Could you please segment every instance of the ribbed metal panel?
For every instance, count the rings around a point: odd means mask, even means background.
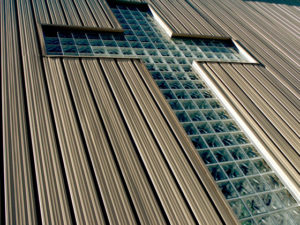
[[[268,70],[272,72],[272,76],[268,77],[268,80],[289,99],[289,101],[299,109],[300,105],[299,98],[299,89],[300,85],[299,78],[299,41],[295,40],[295,35],[299,34],[293,30],[285,31],[288,28],[282,29],[279,27],[285,27],[284,20],[276,17],[269,14],[273,20],[272,22],[248,6],[249,2],[227,0],[223,1],[198,1],[190,0],[196,10],[204,10],[217,23],[234,39],[241,41],[244,46],[261,62],[266,66]],[[297,7],[289,6],[282,4],[264,4],[265,10],[271,9],[280,14],[283,15],[291,13],[288,17],[292,17],[294,21],[299,21],[299,14],[292,13],[296,10],[297,12]],[[293,49],[290,54],[288,50],[282,50],[282,46]],[[254,20],[246,19],[244,17],[251,17],[260,18]],[[264,29],[259,28],[260,32],[256,29],[263,26],[261,25],[268,27]],[[298,57],[292,56],[293,52],[297,52]],[[300,22],[293,22],[295,27]],[[283,9],[287,11],[282,14],[281,12]],[[287,43],[283,45],[285,39]],[[254,4],[262,4],[258,2]]]
[[[208,22],[204,16],[202,16],[191,7],[186,1],[182,1],[178,0],[174,1],[148,0],[149,3],[162,19],[169,27],[172,31],[172,37],[178,36],[185,37],[205,37],[224,38],[229,37],[223,29],[218,26],[212,21]]]
[[[117,29],[121,29],[121,27],[107,4],[105,0],[91,0],[87,1],[77,0],[66,0],[56,1],[42,0],[33,1],[34,10],[38,23],[47,24],[77,26],[95,27],[104,28]]]
[[[13,224],[37,224],[36,207],[34,197],[33,184],[33,177],[30,157],[31,151],[29,141],[28,127],[26,121],[22,71],[22,65],[20,59],[20,51],[18,39],[13,33],[17,32],[16,7],[13,2],[6,2],[1,5],[1,27],[8,32],[1,32],[1,73],[5,76],[1,76],[2,106],[2,138],[1,165],[4,167],[0,169],[1,173],[1,203],[1,215],[0,223]]]
[[[179,123],[144,66],[139,60],[123,59],[51,58],[42,57],[37,28],[40,23],[46,24],[95,27],[117,30],[122,29],[104,0],[62,0],[58,1],[42,0],[23,1],[19,0],[1,2],[1,74],[3,143],[1,177],[1,224],[176,224],[238,224],[237,220]],[[298,56],[299,10],[295,7],[284,5],[272,5],[265,3],[227,0],[221,1],[165,1],[151,0],[151,4],[173,31],[174,35],[217,37],[231,36],[241,41],[266,67],[261,66],[211,63],[202,65],[232,99],[233,104],[238,108],[258,135],[272,149],[272,153],[295,181],[300,183],[299,146],[299,67]]]
[[[249,122],[251,127],[256,131],[265,144],[269,146],[271,152],[291,177],[299,187],[300,180],[299,173],[300,169],[299,158],[299,110],[293,104],[289,104],[288,99],[284,96],[271,84],[267,80],[263,80],[263,77],[271,74],[266,68],[260,65],[234,64],[210,63],[201,63],[197,63],[202,67],[224,92],[230,100],[243,116]]]
[[[156,87],[146,83],[153,82],[150,75],[140,61],[131,60],[97,59],[70,59],[42,58],[34,16],[34,6],[29,2],[19,1],[14,6],[13,1],[3,7],[1,14],[5,19],[2,27],[14,27],[10,32],[2,32],[2,73],[7,75],[3,81],[3,130],[4,168],[3,175],[6,179],[2,188],[5,198],[1,203],[5,213],[5,224],[33,224],[37,223],[48,224],[109,224],[163,224],[167,223],[178,224],[221,224],[223,220],[233,224],[237,221],[219,191],[214,192],[212,199],[206,193],[216,188],[207,170],[203,169],[201,178],[185,155],[192,154],[194,159],[204,167],[189,141],[180,128],[183,135],[174,135],[164,116],[172,115],[170,123],[176,124],[176,119],[164,101],[157,102],[151,93],[159,94],[159,99],[163,98]],[[203,180],[211,181],[203,186]]]

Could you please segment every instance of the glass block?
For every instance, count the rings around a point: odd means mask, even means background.
[[[213,96],[211,92],[209,91],[203,91],[201,92],[205,99],[206,98],[212,98]]]
[[[222,183],[218,183],[218,185],[220,188],[222,192],[226,198],[226,199],[230,199],[233,198],[238,197],[238,195],[236,191],[230,182],[220,182]]]
[[[155,79],[163,79],[163,78],[160,72],[154,71],[152,72],[151,73],[151,74],[154,80]]]
[[[171,89],[183,89],[183,88],[180,82],[178,81],[168,81],[168,83]]]
[[[230,178],[234,178],[243,176],[242,175],[242,173],[235,163],[231,163],[223,165],[222,166],[222,167],[228,176]]]
[[[162,72],[166,72],[169,71],[169,67],[168,66],[163,64],[159,64],[158,66],[157,64],[157,69]],[[181,86],[180,83],[179,85]]]
[[[296,205],[297,203],[290,193],[285,189],[277,192],[276,193],[277,197],[278,197],[281,204],[285,207],[290,207]]]
[[[231,154],[235,161],[236,160],[240,160],[247,159],[247,157],[243,150],[240,148],[236,147],[234,148],[229,148],[228,150]]]
[[[198,134],[197,130],[193,124],[191,123],[187,123],[189,124],[183,124],[183,126],[185,130],[188,135],[194,135]]]
[[[184,45],[177,45],[180,50],[183,51],[187,51],[189,49]]]
[[[168,43],[167,48],[171,50],[176,50],[176,49],[175,45],[171,44],[169,44]]]
[[[270,189],[266,182],[265,181],[261,176],[257,176],[249,178],[248,179],[250,182],[252,186],[255,190],[257,192],[269,191]]]
[[[134,42],[136,41],[132,42],[129,42],[132,48],[143,48],[143,46],[138,42]]]
[[[175,94],[178,99],[189,99],[190,98],[186,91],[182,90],[178,91],[175,91]]]
[[[251,185],[248,180],[244,179],[240,179],[232,181],[233,184],[240,195],[243,196],[247,195],[255,193],[254,192],[254,191]]]
[[[211,123],[212,127],[214,130],[214,131],[218,133],[225,132],[227,131],[223,123],[221,122],[213,122],[215,123]]]
[[[201,157],[205,164],[211,164],[216,163],[216,161],[213,156],[211,152],[208,150],[203,150],[205,151],[200,151],[199,153]]]
[[[154,63],[164,63],[163,59],[160,57],[153,57],[152,59]]]
[[[174,65],[170,65],[170,67],[171,71],[176,72],[181,72],[181,70],[180,66]]]
[[[188,73],[189,78],[192,80],[199,80],[198,76],[196,74],[192,73]]]
[[[253,161],[254,164],[259,171],[260,172],[262,173],[271,171],[271,169],[263,159],[261,159]]]
[[[257,174],[258,174],[258,172],[254,166],[250,161],[246,161],[238,163],[238,165],[246,177],[247,176]]]
[[[176,64],[176,63],[175,59],[171,58],[167,57],[169,58],[165,58],[166,63],[171,64]]]
[[[289,220],[291,221],[296,225],[300,225],[300,207],[297,207],[293,209],[290,209],[288,213],[289,213],[291,219]]]
[[[110,47],[116,47],[117,45],[115,41],[111,41],[105,40],[103,42],[105,46]]]
[[[275,222],[275,224],[278,225],[289,225],[293,224],[292,219],[293,218],[292,216],[290,220],[290,215],[286,212],[282,213],[278,213],[278,212],[272,215],[273,222],[274,220]],[[300,217],[299,218],[300,220]]]
[[[203,121],[205,120],[201,113],[198,111],[192,111],[187,113],[189,114],[189,115],[192,121]]]
[[[165,98],[168,99],[176,99],[175,95],[173,94],[171,90],[163,90],[162,92]]]
[[[169,103],[172,109],[175,110],[183,110],[183,109],[180,103],[178,102],[180,101],[174,100],[170,101],[169,102]]]
[[[274,225],[273,220],[271,216],[267,215],[268,216],[263,216],[255,218],[256,223],[259,225]]]
[[[196,100],[195,102],[199,108],[200,109],[210,109],[210,105],[208,104],[206,100]]]
[[[175,57],[182,57],[182,55],[180,51],[171,51],[172,55]]]
[[[207,147],[203,140],[200,136],[193,136],[190,138],[193,144],[196,149],[202,149],[207,148]]]
[[[196,126],[198,130],[201,134],[213,133],[213,131],[207,122],[203,122],[201,123],[197,123]]]
[[[114,40],[117,41],[126,41],[125,36],[122,34],[114,34]]]
[[[187,45],[194,45],[194,42],[190,39],[183,39],[183,42]]]
[[[209,103],[213,109],[220,108],[222,107],[219,101],[215,100],[208,100]]]
[[[135,54],[138,56],[142,56],[146,55],[146,52],[142,49],[137,49],[136,51],[135,49]]]
[[[242,201],[240,200],[233,200],[229,202],[229,203],[236,215],[237,215],[239,219],[250,217],[250,213],[249,212]]]
[[[204,138],[208,146],[213,148],[215,147],[219,147],[223,146],[222,143],[221,143],[216,135],[208,135],[210,136],[205,136]]]
[[[206,86],[203,82],[199,81],[198,81],[194,82],[194,83],[198,89],[205,89],[206,87]],[[211,92],[206,92],[206,91],[202,94],[206,96],[205,98],[211,98],[212,96]]]
[[[160,89],[169,89],[169,87],[165,81],[156,81],[157,84]]]
[[[181,82],[184,88],[187,89],[195,89],[196,88],[193,83],[194,82],[188,81],[183,81]]]
[[[154,65],[152,64],[146,64],[147,69],[151,72],[154,71],[156,71],[156,69]]]
[[[125,48],[129,48],[130,46],[130,44],[126,41],[118,41],[116,42],[119,47]]]
[[[133,55],[134,54],[132,50],[130,49],[122,49],[122,54],[127,55]]]
[[[238,144],[245,144],[249,143],[248,139],[244,134],[240,133],[238,134],[233,134],[233,135],[235,139]]]
[[[120,54],[120,50],[117,48],[108,48],[107,51],[108,54],[112,55],[116,55]]]
[[[164,44],[160,43],[155,43],[156,48],[159,49],[167,49],[167,48]],[[153,40],[152,39],[152,41],[153,41]]]
[[[99,35],[102,40],[113,40],[114,39],[112,35],[113,34],[104,33],[102,33]]]
[[[160,53],[162,56],[170,56],[170,55],[169,51],[163,50],[161,50]]]
[[[178,58],[177,61],[179,64],[184,65],[188,63],[186,59],[182,58]]]
[[[259,156],[259,153],[253,148],[255,147],[249,146],[245,147],[243,149],[249,158],[254,158]]]
[[[184,51],[183,53],[185,57],[193,57],[192,53],[187,51]]]
[[[90,47],[91,46],[77,46],[78,52],[81,54],[86,54],[91,55],[92,51]]]
[[[234,131],[238,131],[239,129],[235,122],[231,121],[230,122],[226,122],[224,123],[228,130],[234,132]]]
[[[230,135],[224,135],[220,136],[220,137],[224,145],[227,146],[235,145],[236,144],[232,136]]]
[[[47,45],[59,45],[60,43],[58,38],[56,37],[44,37],[45,43]]]
[[[216,158],[220,163],[230,161],[232,161],[232,158],[226,150],[227,149],[221,149],[217,150],[214,150],[213,152]]]
[[[214,179],[215,180],[217,181],[227,179],[227,178],[221,167],[218,165],[214,165],[216,166],[210,166],[208,167],[210,172]]]
[[[201,112],[203,113],[203,114],[207,120],[218,120],[218,116],[213,112],[215,111],[210,110],[206,110]]]
[[[188,100],[182,100],[181,103],[186,110],[190,110],[195,109],[198,107],[192,102],[194,101]]]
[[[62,51],[60,46],[58,45],[46,45],[46,49],[47,53],[61,53],[61,51]]]
[[[179,121],[182,122],[189,122],[190,120],[186,112],[182,111],[178,111],[180,112],[176,112],[176,115]]]
[[[139,37],[139,40],[142,42],[146,42],[144,43],[150,42],[150,39],[147,37],[146,37],[142,36],[144,37]],[[154,47],[153,44],[152,46]],[[143,31],[143,33],[144,33],[144,32]]]
[[[103,42],[100,40],[89,40],[90,45],[93,46],[104,46]]]
[[[283,185],[279,179],[275,174],[267,174],[269,175],[264,175],[263,177],[268,185],[272,190],[282,188],[283,186]]]
[[[68,45],[66,46],[62,46],[64,54],[65,53],[77,53],[78,52],[76,47],[73,45]]]
[[[280,202],[279,201],[279,200],[275,194],[271,193],[268,193],[260,195],[260,197],[264,203],[267,210],[270,211],[278,210],[278,209],[282,208],[282,206]]]
[[[240,222],[242,223],[240,224],[245,225],[256,225],[256,224],[253,219],[247,219]]]
[[[176,73],[177,79],[180,80],[186,80],[189,78],[184,74],[186,73]]]
[[[229,119],[229,117],[228,113],[224,110],[216,110],[216,112],[220,118],[220,119],[224,120]]]
[[[75,45],[74,39],[72,38],[60,38],[60,41],[61,45]]]
[[[203,97],[200,92],[196,90],[191,90],[193,91],[188,91],[188,92],[191,97],[191,98],[196,99],[203,98]]]
[[[256,197],[256,196],[252,197],[251,197],[244,200],[248,209],[252,215],[256,215],[266,212],[266,210],[263,203],[260,198]]]
[[[57,45],[47,54],[58,55],[84,55],[130,57],[139,57],[145,64],[147,68],[176,115],[206,164],[212,164],[209,169],[216,180],[233,179],[225,182],[218,182],[220,188],[227,199],[237,198],[253,192],[266,195],[266,197],[261,196],[266,209],[272,208],[273,197],[269,197],[263,192],[272,190],[281,191],[283,186],[276,176],[262,163],[259,154],[240,130],[236,123],[231,118],[219,101],[198,75],[191,71],[192,60],[241,61],[238,51],[230,41],[223,41],[183,38],[169,38],[156,23],[150,13],[142,10],[135,6],[117,5],[111,7],[124,30],[124,34],[96,32],[44,32],[46,45]],[[235,211],[243,224],[256,224],[244,205],[242,200],[235,200],[230,202]],[[279,213],[270,214],[272,218]],[[251,192],[246,186],[253,187]],[[258,171],[262,173],[267,172],[261,176]],[[248,176],[245,180],[243,175]],[[259,215],[255,218],[266,215]],[[239,191],[235,190],[238,186]],[[279,219],[273,220],[277,222]]]
[[[86,39],[75,39],[76,46],[77,45],[83,45],[88,46],[89,44],[88,40]]]
[[[100,47],[93,47],[93,50],[94,54],[97,54],[95,55],[100,54],[106,54],[106,50],[104,48]]]

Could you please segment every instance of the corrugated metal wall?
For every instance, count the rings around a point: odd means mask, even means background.
[[[36,16],[37,22],[44,24],[66,25],[73,26],[79,26],[96,27],[117,29],[121,29],[121,27],[117,20],[114,16],[108,5],[105,0],[90,0],[86,1],[76,0],[49,1],[45,0],[35,0],[37,1],[32,1],[34,10]]]
[[[300,177],[300,169],[299,165],[300,153],[300,138],[299,133],[300,122],[299,118],[300,112],[300,91],[299,41],[299,7],[282,4],[271,4],[260,2],[254,2],[248,1],[244,3],[230,0],[220,1],[211,2],[193,1],[193,5],[198,9],[205,10],[217,23],[221,25],[226,32],[235,39],[240,41],[265,67],[259,66],[237,66],[222,65],[220,70],[214,72],[220,77],[224,74],[229,77],[230,81],[224,82],[224,88],[231,92],[238,90],[243,91],[243,97],[238,96],[240,106],[247,108],[247,113],[243,115],[252,117],[256,124],[254,129],[258,133],[262,133],[267,137],[266,141],[270,142],[269,146],[282,164],[286,167],[288,172],[299,185]],[[239,82],[238,78],[243,79]],[[275,144],[276,148],[272,148]]]
[[[295,182],[295,185],[299,187],[300,182],[299,177],[299,170],[300,166],[299,155],[299,115],[298,110],[279,90],[274,87],[267,86],[266,76],[271,75],[269,71],[262,65],[239,64],[211,63],[203,63],[199,62],[200,66],[210,77],[224,92],[231,102],[247,121],[252,129],[257,132],[257,135],[261,138],[262,142],[268,146],[270,153],[274,156]]]
[[[3,135],[1,181],[1,224],[87,224],[118,223],[123,224],[146,223],[158,224],[171,223],[176,224],[197,223],[206,224],[237,223],[226,202],[180,126],[142,64],[135,60],[91,59],[68,59],[42,58],[37,29],[38,23],[121,29],[104,0],[73,1],[67,0],[54,1],[40,0],[33,1],[7,0],[1,3],[1,63],[2,129]],[[236,101],[236,107],[244,108],[244,116],[249,119],[257,133],[264,135],[267,144],[277,150],[273,153],[287,169],[295,180],[299,180],[299,58],[299,8],[287,5],[274,5],[258,2],[225,0],[221,1],[154,1],[150,1],[176,34],[183,35],[230,36],[241,41],[266,68],[258,66],[208,64],[202,65],[215,76]]]
[[[152,5],[159,7],[158,12],[169,26],[175,36],[198,36],[207,34],[192,28],[196,23],[193,18],[202,17],[196,21],[203,25],[197,25],[199,28],[208,24],[216,29],[218,33],[211,33],[212,37],[220,34],[231,37],[240,43],[265,67],[257,66],[222,65],[220,70],[213,72],[221,77],[228,76],[230,80],[223,87],[232,92],[241,90],[244,97],[238,97],[240,106],[246,107],[247,112],[243,115],[250,118],[257,133],[264,134],[265,140],[280,162],[296,182],[300,183],[300,168],[299,164],[300,156],[300,85],[300,61],[299,25],[300,17],[299,4],[273,4],[262,1],[243,1],[239,0],[209,1],[190,0],[186,1],[150,1]],[[186,7],[190,13],[183,13]],[[173,7],[181,3],[182,7]],[[216,63],[209,66],[215,68]],[[180,17],[182,13],[186,17]],[[239,77],[243,80],[238,81]]]
[[[1,65],[3,77],[2,83],[3,111],[3,154],[4,162],[2,175],[5,186],[1,185],[1,219],[4,224],[100,224],[108,223],[117,224],[162,224],[169,223],[176,224],[195,223],[206,224],[237,223],[236,219],[228,205],[188,140],[173,114],[141,62],[134,60],[96,59],[71,59],[42,58],[37,29],[38,23],[66,23],[58,20],[59,9],[49,10],[56,3],[48,2],[5,1],[1,9],[1,28],[6,28],[8,32],[1,32]],[[38,11],[47,4],[47,11]]]
[[[211,20],[207,20],[203,12],[200,13],[194,10],[194,9],[188,2],[184,1],[177,1],[167,0],[169,1],[161,0],[148,0],[151,6],[167,24],[173,32],[172,36],[202,37],[227,38],[229,37],[227,33],[219,26],[215,22]]]

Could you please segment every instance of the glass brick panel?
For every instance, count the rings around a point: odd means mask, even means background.
[[[126,57],[138,57],[143,61],[159,88],[180,122],[203,161],[208,167],[209,171],[243,225],[260,224],[277,224],[300,225],[300,215],[299,205],[242,131],[213,93],[191,68],[191,64],[194,60],[203,61],[242,62],[246,61],[231,41],[179,38],[169,38],[154,20],[150,12],[140,9],[136,6],[116,6],[112,9],[124,30],[124,34],[120,34],[89,32],[44,31],[44,35],[47,54],[52,55],[59,55]]]

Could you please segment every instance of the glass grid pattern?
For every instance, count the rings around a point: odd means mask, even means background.
[[[191,64],[193,60],[244,61],[243,57],[239,55],[232,43],[223,41],[192,39],[170,39],[160,29],[149,12],[143,11],[136,7],[116,6],[112,10],[125,31],[125,35],[106,33],[93,33],[59,32],[45,33],[45,40],[48,54],[63,55],[87,55],[115,57],[120,56],[137,56],[142,59],[165,98],[170,105],[218,185],[242,224],[273,224],[300,225],[300,209],[298,204],[264,160],[215,96],[202,80],[192,71]]]

